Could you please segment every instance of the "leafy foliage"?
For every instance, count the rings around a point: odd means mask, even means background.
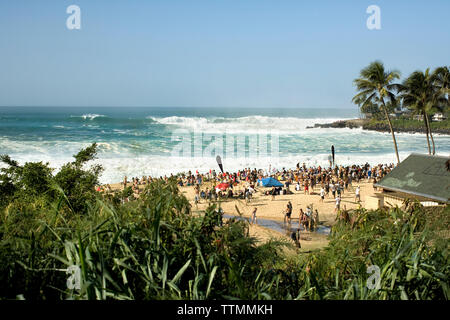
[[[399,209],[368,211],[361,209],[349,213],[348,219],[337,222],[330,237],[330,243],[327,249],[286,257],[280,249],[288,243],[271,241],[259,245],[249,235],[248,222],[237,219],[223,220],[220,206],[213,204],[201,215],[193,215],[189,202],[179,190],[175,178],[168,181],[156,180],[149,184],[135,201],[122,203],[120,194],[103,196],[91,191],[99,167],[86,168],[85,163],[95,156],[92,148],[68,165],[58,181],[68,182],[58,187],[47,166],[41,163],[27,164],[22,167],[7,157],[2,157],[10,166],[3,170],[2,190],[10,190],[7,202],[0,211],[0,299],[14,299],[19,296],[29,300],[74,299],[232,299],[449,299],[448,278],[449,272],[448,253],[449,207],[430,212],[414,202],[404,210]],[[367,289],[367,268],[371,265],[378,265],[381,270],[380,289]],[[80,288],[66,286],[69,275],[65,271],[74,266],[80,269]],[[30,194],[20,202],[16,197],[25,193]],[[73,185],[68,185],[70,178],[74,178]],[[79,200],[74,196],[79,191]]]
[[[402,86],[394,81],[400,78],[400,72],[395,70],[391,71],[386,70],[382,62],[378,61],[374,61],[360,71],[360,77],[354,80],[354,84],[358,90],[358,94],[353,97],[352,101],[357,104],[362,108],[367,108],[374,105],[377,105],[379,110],[382,110],[389,125],[394,145],[397,162],[400,162],[395,134],[389,115],[389,105],[392,107],[397,106],[396,92],[401,91]]]

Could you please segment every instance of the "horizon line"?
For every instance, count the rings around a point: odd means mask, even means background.
[[[266,109],[354,109],[358,110],[359,108],[357,106],[353,107],[331,106],[320,106],[322,107],[314,106],[309,107],[287,106],[280,107],[270,106],[147,106],[115,105],[111,106],[101,105],[86,106],[86,105],[81,106],[77,105],[66,105],[62,106],[54,105],[0,105],[0,108],[37,108],[41,107],[58,108],[122,108],[184,108],[207,108],[218,109],[235,108]]]

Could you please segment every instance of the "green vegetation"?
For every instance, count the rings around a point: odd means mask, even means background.
[[[440,69],[438,69],[432,74],[428,68],[425,72],[417,71],[413,72],[403,83],[403,87],[401,91],[401,97],[404,106],[412,110],[416,114],[422,115],[426,130],[427,141],[429,154],[435,154],[435,145],[430,124],[429,113],[436,111],[444,111],[443,105],[444,106],[448,104],[448,97],[446,97],[446,89],[441,87],[439,79]],[[432,151],[430,145],[430,139],[432,143]]]
[[[0,178],[1,205],[0,212],[0,299],[52,300],[57,299],[335,299],[449,299],[448,231],[450,224],[449,208],[436,208],[431,211],[413,203],[404,210],[397,209],[372,211],[360,210],[345,213],[333,228],[328,248],[308,253],[286,255],[282,249],[287,246],[295,247],[288,242],[270,242],[258,245],[249,235],[247,222],[235,219],[223,221],[217,204],[212,204],[201,217],[193,215],[189,202],[178,190],[175,180],[156,180],[134,201],[122,203],[125,192],[106,195],[97,194],[94,189],[101,167],[87,167],[87,162],[95,157],[96,146],[92,145],[75,156],[75,160],[54,176],[46,163],[27,163],[22,167],[6,156],[1,158],[8,166],[1,171]],[[366,283],[369,276],[366,269],[371,265],[379,265],[381,278],[379,289],[368,289]],[[74,265],[80,267],[81,287],[68,289],[66,268]]]
[[[401,118],[397,119],[391,119],[393,126],[397,132],[425,132],[426,129],[423,124],[425,122],[421,121],[407,118]],[[450,134],[450,118],[442,121],[436,122],[431,122],[430,125],[431,130],[436,133]],[[363,129],[372,130],[387,130],[389,129],[384,120],[371,119],[363,124]]]
[[[426,132],[428,152],[434,155],[436,150],[432,132],[436,129],[438,133],[450,134],[450,126],[447,120],[442,123],[431,123],[431,116],[435,113],[441,113],[449,119],[450,113],[450,75],[449,68],[445,66],[437,68],[432,72],[428,69],[414,72],[404,80],[402,84],[392,82],[400,78],[400,73],[396,71],[386,71],[382,62],[376,60],[360,71],[360,77],[354,80],[358,93],[352,100],[359,107],[361,111],[372,119],[362,127],[366,130],[391,131],[396,156],[399,163],[398,149],[394,131],[403,131]],[[401,113],[404,119],[391,119],[391,113]],[[419,115],[423,117],[422,125],[413,119],[413,115]],[[405,114],[403,109],[408,109],[411,113]],[[384,124],[383,119],[387,121]]]
[[[450,221],[450,208],[425,210],[419,204],[411,203],[405,211],[398,209],[369,211],[363,210],[357,210],[348,215],[333,227],[333,233],[330,238],[329,246],[319,253],[310,258],[310,274],[315,280],[316,286],[315,290],[317,298],[336,299],[448,299],[450,292],[448,285],[448,280],[450,269],[448,257],[448,244]],[[370,265],[377,265],[380,270],[380,279],[379,288],[374,290],[368,289],[366,285],[367,276],[366,271]]]
[[[399,84],[393,82],[400,78],[400,72],[395,70],[393,71],[389,71],[385,70],[383,63],[379,61],[375,61],[365,68],[360,71],[360,78],[355,79],[354,83],[359,93],[353,98],[353,102],[359,104],[362,108],[371,107],[378,107],[378,109],[382,111],[389,126],[393,141],[397,162],[400,163],[397,144],[389,113],[389,106],[395,106],[397,101],[395,94],[401,88]]]

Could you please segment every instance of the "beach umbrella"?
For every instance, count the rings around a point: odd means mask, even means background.
[[[227,189],[227,187],[228,189],[230,185],[227,183],[221,183],[217,185],[216,188],[221,190],[223,191]]]
[[[219,167],[222,172],[223,173],[224,173],[223,168],[221,157],[218,155],[216,158],[217,164],[218,162]]]

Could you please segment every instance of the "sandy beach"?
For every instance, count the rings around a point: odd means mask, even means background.
[[[282,223],[284,218],[283,212],[287,205],[288,201],[291,201],[293,208],[291,219],[291,227],[298,228],[299,214],[300,207],[306,212],[306,207],[312,204],[314,209],[319,211],[319,226],[331,227],[335,222],[336,215],[335,210],[335,201],[331,194],[325,197],[323,202],[320,201],[320,186],[316,186],[314,190],[310,190],[310,194],[305,194],[303,190],[297,192],[294,187],[289,188],[294,194],[278,195],[272,201],[272,197],[263,193],[271,189],[258,186],[250,202],[246,203],[244,199],[225,199],[216,201],[223,209],[224,215],[231,216],[239,216],[239,214],[246,218],[250,219],[252,210],[258,208],[257,215],[257,219],[264,219],[276,221]],[[374,195],[373,185],[365,179],[358,183],[354,182],[352,186],[342,194],[341,209],[354,209],[360,206],[364,207],[366,197]],[[326,246],[328,242],[327,235],[323,233],[305,231],[301,230],[301,247],[300,251],[309,251]],[[289,232],[281,232],[256,224],[250,225],[250,235],[256,238],[258,242],[262,243],[272,239],[285,239],[292,241],[289,236]],[[203,199],[196,205],[194,199],[195,193],[194,186],[179,187],[181,191],[192,204],[192,213],[201,215],[211,202],[207,200]],[[355,194],[354,190],[358,184],[361,190],[361,203],[355,202]],[[204,182],[201,189],[210,188],[216,185],[213,181]],[[110,186],[114,190],[118,190],[123,188],[123,184],[117,183]],[[243,185],[239,185],[233,189],[235,192],[243,189]],[[140,185],[139,188],[143,189],[146,185]],[[130,182],[127,186],[131,186]]]

